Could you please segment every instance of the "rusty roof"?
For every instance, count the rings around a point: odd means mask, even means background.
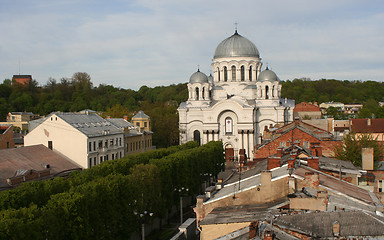
[[[320,108],[317,106],[313,104],[306,102],[302,102],[300,103],[296,105],[295,104],[294,112],[320,112]]]
[[[382,119],[351,119],[350,122],[350,127],[352,132],[359,133],[384,133],[384,118],[380,118]]]
[[[35,171],[47,170],[46,166],[48,163],[51,174],[56,174],[67,170],[74,169],[78,169],[80,166],[66,158],[53,151],[41,144],[37,145],[18,148],[0,150],[0,187],[8,186],[6,180],[16,175],[16,173],[25,170],[37,170]]]

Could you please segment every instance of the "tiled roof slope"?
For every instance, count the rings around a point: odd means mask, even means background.
[[[352,132],[361,133],[384,133],[384,118],[380,119],[351,119],[350,122],[350,127]]]

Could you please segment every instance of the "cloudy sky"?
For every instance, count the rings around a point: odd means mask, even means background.
[[[234,33],[234,22],[238,22],[238,32],[250,40],[258,47],[263,63],[273,69],[282,80],[306,77],[315,80],[321,78],[333,78],[341,80],[369,80],[384,81],[384,1],[380,0],[253,0],[119,0],[0,0],[0,82],[17,74],[30,74],[43,86],[51,76],[58,80],[63,77],[70,77],[76,72],[87,72],[91,77],[94,85],[109,84],[122,88],[139,89],[143,84],[152,87],[187,82],[200,65],[200,70],[208,75],[211,70],[211,61],[216,47],[220,42]]]

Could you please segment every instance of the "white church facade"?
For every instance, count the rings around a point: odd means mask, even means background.
[[[180,104],[178,109],[179,115],[180,144],[194,140],[202,144],[212,141],[222,141],[226,152],[226,156],[237,156],[240,149],[245,149],[248,158],[253,158],[254,146],[261,143],[264,129],[279,124],[284,124],[293,121],[294,100],[281,99],[281,85],[280,80],[275,73],[267,68],[262,71],[262,64],[259,52],[255,45],[236,31],[233,35],[222,41],[216,48],[211,66],[213,75],[208,76],[198,70],[190,78],[188,85],[189,96],[187,101]]]

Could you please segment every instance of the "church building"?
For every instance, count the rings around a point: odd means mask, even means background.
[[[237,29],[234,34],[221,42],[216,49],[211,63],[213,75],[208,76],[199,70],[191,75],[188,85],[189,96],[187,101],[180,104],[178,109],[179,115],[180,144],[195,140],[200,144],[204,144],[210,141],[222,141],[226,152],[227,161],[234,156],[238,156],[239,150],[244,149],[247,157],[252,159],[254,152],[254,147],[262,141],[262,134],[264,130],[272,127],[276,124],[284,124],[293,121],[293,110],[295,105],[293,100],[281,99],[281,85],[280,80],[274,72],[267,68],[262,71],[262,64],[259,52],[255,45],[250,40],[238,34]]]

